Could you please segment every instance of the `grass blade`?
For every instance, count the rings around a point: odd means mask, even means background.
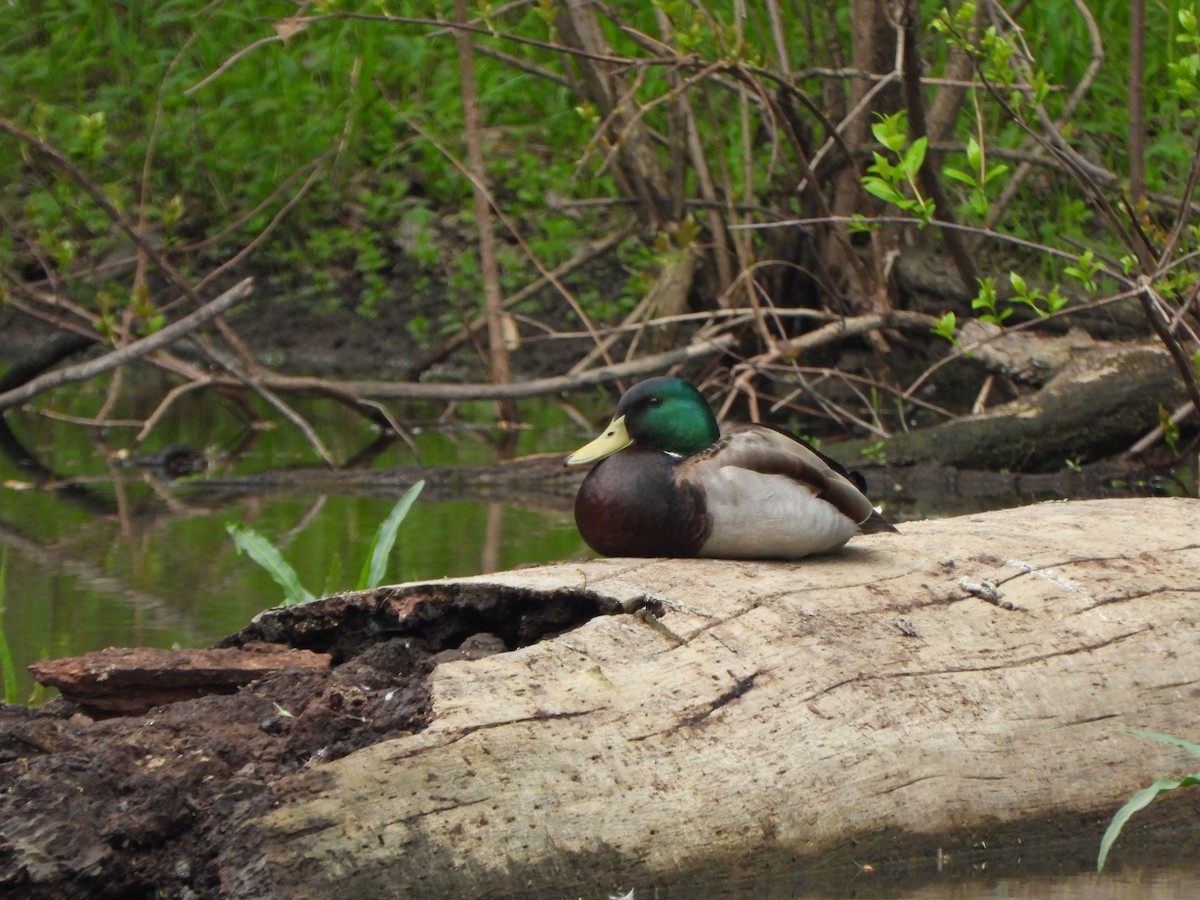
[[[423,479],[411,486],[395,505],[383,523],[379,526],[373,539],[369,554],[359,578],[358,589],[374,588],[382,582],[387,572],[388,560],[395,542],[398,530],[425,484]]]
[[[292,605],[316,599],[301,583],[296,572],[283,558],[277,549],[267,540],[252,530],[233,523],[226,523],[226,530],[232,536],[239,553],[244,552],[259,565],[266,570],[273,580],[283,589],[285,597],[285,605]]]
[[[3,688],[3,698],[5,703],[12,705],[17,704],[17,685],[15,667],[3,623],[4,601],[6,589],[7,550],[0,557],[0,684]]]
[[[1115,814],[1102,839],[1097,862],[1097,873],[1102,871],[1110,848],[1131,816],[1147,806],[1158,794],[1184,786],[1200,784],[1200,776],[1188,776],[1181,779],[1160,778],[1148,787],[1138,791]]]
[[[1200,745],[1170,735],[1135,729],[1124,729],[1124,732],[1166,745],[1181,748],[1194,755],[1200,756]]]

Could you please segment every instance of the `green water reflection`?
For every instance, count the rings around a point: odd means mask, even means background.
[[[146,456],[175,443],[197,448],[218,461],[204,478],[176,481],[113,461],[121,449],[134,446],[135,428],[110,429],[99,443],[85,427],[29,411],[10,414],[0,466],[0,548],[8,567],[2,627],[15,661],[18,701],[38,701],[43,695],[25,669],[34,660],[74,655],[109,646],[205,646],[240,628],[261,609],[280,603],[281,591],[263,570],[235,550],[224,523],[246,523],[278,546],[312,592],[321,594],[353,586],[375,530],[405,488],[419,477],[418,457],[403,441],[370,450],[366,470],[399,470],[395,489],[342,484],[267,490],[244,484],[245,476],[291,469],[320,473],[323,469],[297,429],[286,426],[253,428],[244,411],[230,401],[198,394],[174,405],[138,453]],[[465,575],[587,554],[570,515],[570,495],[491,490],[484,501],[470,483],[431,485],[408,515],[393,553],[388,581],[395,582]],[[433,408],[402,411],[405,422],[427,422],[414,436],[421,466],[493,463],[501,433],[491,427],[492,407],[463,404],[456,419],[481,426],[437,431]],[[376,434],[355,414],[325,400],[296,405],[315,425],[338,463],[347,464],[376,442]],[[530,404],[522,408],[531,426],[516,435],[514,454],[571,449],[584,434],[551,404]],[[150,415],[163,389],[153,381],[122,400],[112,417],[136,421]],[[55,403],[58,416],[88,416],[104,401],[99,383]]]

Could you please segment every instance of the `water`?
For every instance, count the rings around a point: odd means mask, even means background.
[[[195,395],[172,409],[139,455],[179,443],[200,449],[221,461],[205,478],[175,481],[148,470],[119,464],[112,456],[132,442],[133,429],[112,429],[107,444],[94,442],[88,428],[28,412],[10,413],[0,455],[0,555],[5,567],[4,609],[0,625],[12,654],[16,684],[4,684],[10,699],[37,703],[47,696],[25,669],[34,660],[76,655],[109,646],[204,647],[244,626],[259,611],[282,601],[282,593],[262,568],[237,553],[224,525],[230,521],[247,525],[273,542],[297,571],[306,587],[317,595],[355,586],[375,530],[404,490],[425,473],[417,455],[402,441],[375,448],[376,437],[360,418],[325,400],[295,404],[313,422],[341,464],[369,450],[368,472],[400,468],[394,487],[330,481],[295,428],[253,428],[235,405]],[[571,517],[569,490],[534,492],[508,485],[492,486],[484,499],[476,484],[432,481],[403,523],[388,573],[388,583],[477,573],[586,554]],[[426,424],[415,437],[422,466],[492,463],[500,436],[493,428],[441,430]],[[571,448],[584,434],[552,405],[529,406],[533,427],[518,433],[514,453]],[[114,415],[132,420],[150,415],[161,386],[151,383]],[[56,415],[82,416],[100,405],[100,384],[69,398]],[[246,477],[291,471],[297,487],[254,485]],[[490,422],[489,405],[462,405],[464,418]],[[413,408],[404,415],[430,421],[436,410]]]

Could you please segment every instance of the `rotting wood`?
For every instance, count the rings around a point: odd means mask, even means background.
[[[255,680],[290,667],[325,669],[331,661],[327,654],[262,642],[238,648],[179,650],[144,648],[102,650],[80,656],[38,662],[29,667],[39,683],[59,689],[66,699],[80,704],[91,715],[139,715],[154,707],[214,693],[230,692]]]
[[[1155,344],[1102,345],[1077,354],[1038,392],[977,414],[889,437],[883,449],[889,466],[934,462],[959,468],[1035,472],[1062,468],[1069,460],[1076,463],[1089,462],[1120,453],[1159,422],[1158,406],[1173,407],[1186,396],[1166,350]],[[847,464],[862,452],[869,442],[857,440],[831,446],[830,452]]]

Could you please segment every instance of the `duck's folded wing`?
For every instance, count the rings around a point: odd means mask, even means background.
[[[846,477],[833,469],[821,455],[783,433],[759,426],[743,426],[731,431],[696,458],[697,463],[734,466],[767,475],[781,475],[804,485],[856,523],[866,533],[896,529],[875,511],[869,499]]]

